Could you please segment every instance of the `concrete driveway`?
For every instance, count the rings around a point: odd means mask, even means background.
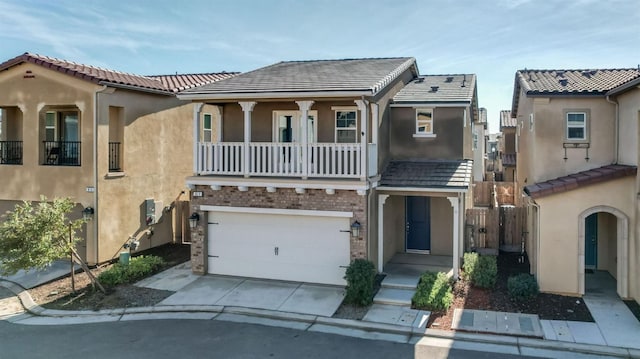
[[[333,315],[342,302],[344,295],[344,287],[319,285],[295,282],[291,282],[211,275],[201,276],[193,275],[188,265],[181,265],[144,280],[135,285],[157,289],[178,291],[159,304],[172,305],[213,305],[243,307],[324,316],[329,317]]]

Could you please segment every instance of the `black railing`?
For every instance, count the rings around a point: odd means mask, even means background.
[[[121,142],[109,142],[109,171],[121,171]]]
[[[0,164],[22,165],[23,145],[23,141],[0,141]]]
[[[44,149],[44,165],[65,166],[81,166],[81,141],[43,141]]]

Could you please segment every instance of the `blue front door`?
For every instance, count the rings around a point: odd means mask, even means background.
[[[426,252],[430,250],[430,201],[429,197],[406,197],[406,252]]]
[[[590,269],[596,269],[597,265],[597,234],[598,230],[597,221],[598,217],[597,213],[592,214],[585,219],[585,268]]]

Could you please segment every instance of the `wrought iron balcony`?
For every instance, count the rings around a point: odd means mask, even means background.
[[[44,151],[44,161],[43,165],[62,166],[81,166],[81,141],[43,141]]]
[[[0,164],[22,165],[23,149],[23,141],[0,141]]]

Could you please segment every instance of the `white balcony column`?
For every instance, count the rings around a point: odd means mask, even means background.
[[[308,165],[309,161],[308,154],[308,114],[310,109],[314,102],[315,101],[295,101],[298,106],[301,114],[300,117],[301,141],[300,141],[302,149],[302,176],[306,179],[308,175]]]
[[[453,276],[454,280],[457,280],[459,276],[460,258],[459,252],[460,244],[460,198],[456,196],[457,197],[446,197],[450,202],[453,209]]]
[[[251,156],[250,155],[250,148],[249,148],[251,140],[251,113],[256,103],[257,102],[239,102],[240,106],[241,106],[244,113],[244,143],[243,150],[244,156],[242,165],[243,171],[245,177],[249,177],[250,163]]]
[[[379,194],[378,197],[378,253],[377,251],[378,257],[377,259],[378,263],[378,272],[383,272],[384,258],[384,205],[389,195],[383,194]]]
[[[200,125],[200,118],[202,110],[204,103],[195,103],[193,109],[193,171],[194,175],[199,173],[200,153],[199,149],[200,143],[200,132],[201,134]]]
[[[363,99],[359,100],[354,100],[360,112],[361,123],[360,142],[361,152],[360,165],[360,176],[361,180],[366,180],[368,174],[367,171],[367,165],[368,159],[367,155],[368,135],[368,123],[369,119],[368,112],[368,101]]]
[[[371,132],[372,139],[371,143],[373,144],[377,144],[378,140],[379,118],[379,105],[376,103],[372,103],[370,104],[371,110],[371,115],[372,119]]]
[[[223,107],[221,106],[213,106],[213,110],[216,120],[216,133],[215,142],[219,143],[223,142]]]

